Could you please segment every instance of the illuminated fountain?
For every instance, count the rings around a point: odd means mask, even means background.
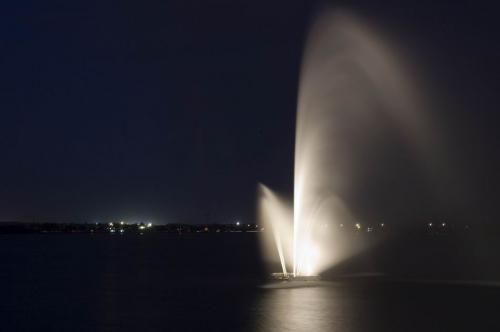
[[[273,231],[264,238],[263,245],[266,258],[273,262],[279,261],[283,271],[274,277],[284,279],[315,276],[345,259],[365,248],[362,244],[354,244],[343,236],[338,228],[344,225],[357,225],[345,194],[354,187],[361,187],[358,171],[367,165],[360,156],[374,147],[380,123],[392,128],[411,149],[413,154],[425,162],[427,167],[436,160],[435,144],[430,144],[435,138],[428,121],[424,118],[422,100],[404,72],[396,51],[387,45],[374,31],[348,13],[325,9],[315,20],[308,37],[301,70],[297,112],[293,205],[277,195],[264,185],[260,185],[260,219],[265,227]]]

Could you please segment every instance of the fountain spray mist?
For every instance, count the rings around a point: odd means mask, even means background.
[[[422,111],[421,99],[402,67],[393,50],[370,28],[348,13],[325,9],[317,17],[310,30],[302,64],[298,96],[295,155],[293,212],[275,212],[286,211],[288,205],[273,198],[274,194],[267,188],[261,187],[261,209],[266,216],[263,221],[276,233],[274,239],[285,273],[287,262],[291,265],[295,276],[316,275],[362,249],[362,245],[353,245],[344,239],[339,231],[339,225],[354,225],[353,208],[345,201],[346,194],[354,187],[361,188],[359,170],[367,167],[363,154],[375,147],[373,141],[381,124],[391,126],[416,156],[425,163],[436,160],[434,146],[435,137]]]

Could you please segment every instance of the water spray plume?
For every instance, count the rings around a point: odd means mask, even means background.
[[[361,186],[358,173],[365,163],[363,157],[366,151],[374,148],[372,139],[380,126],[389,126],[395,130],[421,160],[434,160],[433,137],[429,122],[421,112],[417,91],[402,68],[396,54],[374,31],[348,13],[325,9],[316,19],[311,27],[305,49],[300,78],[297,108],[295,155],[293,213],[287,210],[289,205],[280,200],[266,187],[261,186],[261,207],[265,212],[266,222],[271,224],[283,271],[286,272],[286,262],[293,267],[293,276],[306,276],[318,274],[353,254],[362,247],[349,244],[340,234],[338,225],[355,225],[351,206],[345,203],[346,193]]]

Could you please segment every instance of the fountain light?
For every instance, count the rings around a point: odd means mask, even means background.
[[[266,255],[276,264],[279,258],[286,278],[286,267],[293,267],[292,278],[320,273],[361,250],[366,249],[366,245],[344,241],[345,232],[329,232],[322,226],[326,223],[360,231],[366,227],[354,222],[355,215],[350,208],[353,202],[344,202],[347,187],[354,192],[363,188],[363,184],[352,170],[367,160],[363,152],[377,147],[365,136],[360,136],[363,130],[379,129],[386,124],[377,119],[388,118],[408,140],[408,147],[417,151],[424,167],[428,166],[427,161],[439,161],[435,132],[422,110],[419,94],[409,75],[401,65],[400,52],[384,42],[383,37],[375,33],[376,29],[366,25],[348,12],[325,9],[316,19],[310,30],[304,51],[299,80],[295,137],[293,192],[293,203],[279,199],[266,187],[260,191],[261,197],[259,205],[262,210],[266,229],[271,229],[272,237],[264,234],[263,238],[275,240],[272,246],[265,242]],[[352,149],[352,142],[364,142],[358,147]],[[386,225],[379,223],[382,228]]]

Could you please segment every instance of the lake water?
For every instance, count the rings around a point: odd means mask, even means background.
[[[348,278],[342,281],[320,282],[311,287],[282,288],[278,287],[264,287],[266,271],[262,266],[256,233],[226,233],[222,234],[193,234],[180,236],[171,234],[117,235],[95,234],[0,235],[0,331],[309,331],[337,331],[341,332],[370,331],[500,331],[500,319],[497,314],[500,303],[500,287],[445,283],[407,282],[373,278]]]

